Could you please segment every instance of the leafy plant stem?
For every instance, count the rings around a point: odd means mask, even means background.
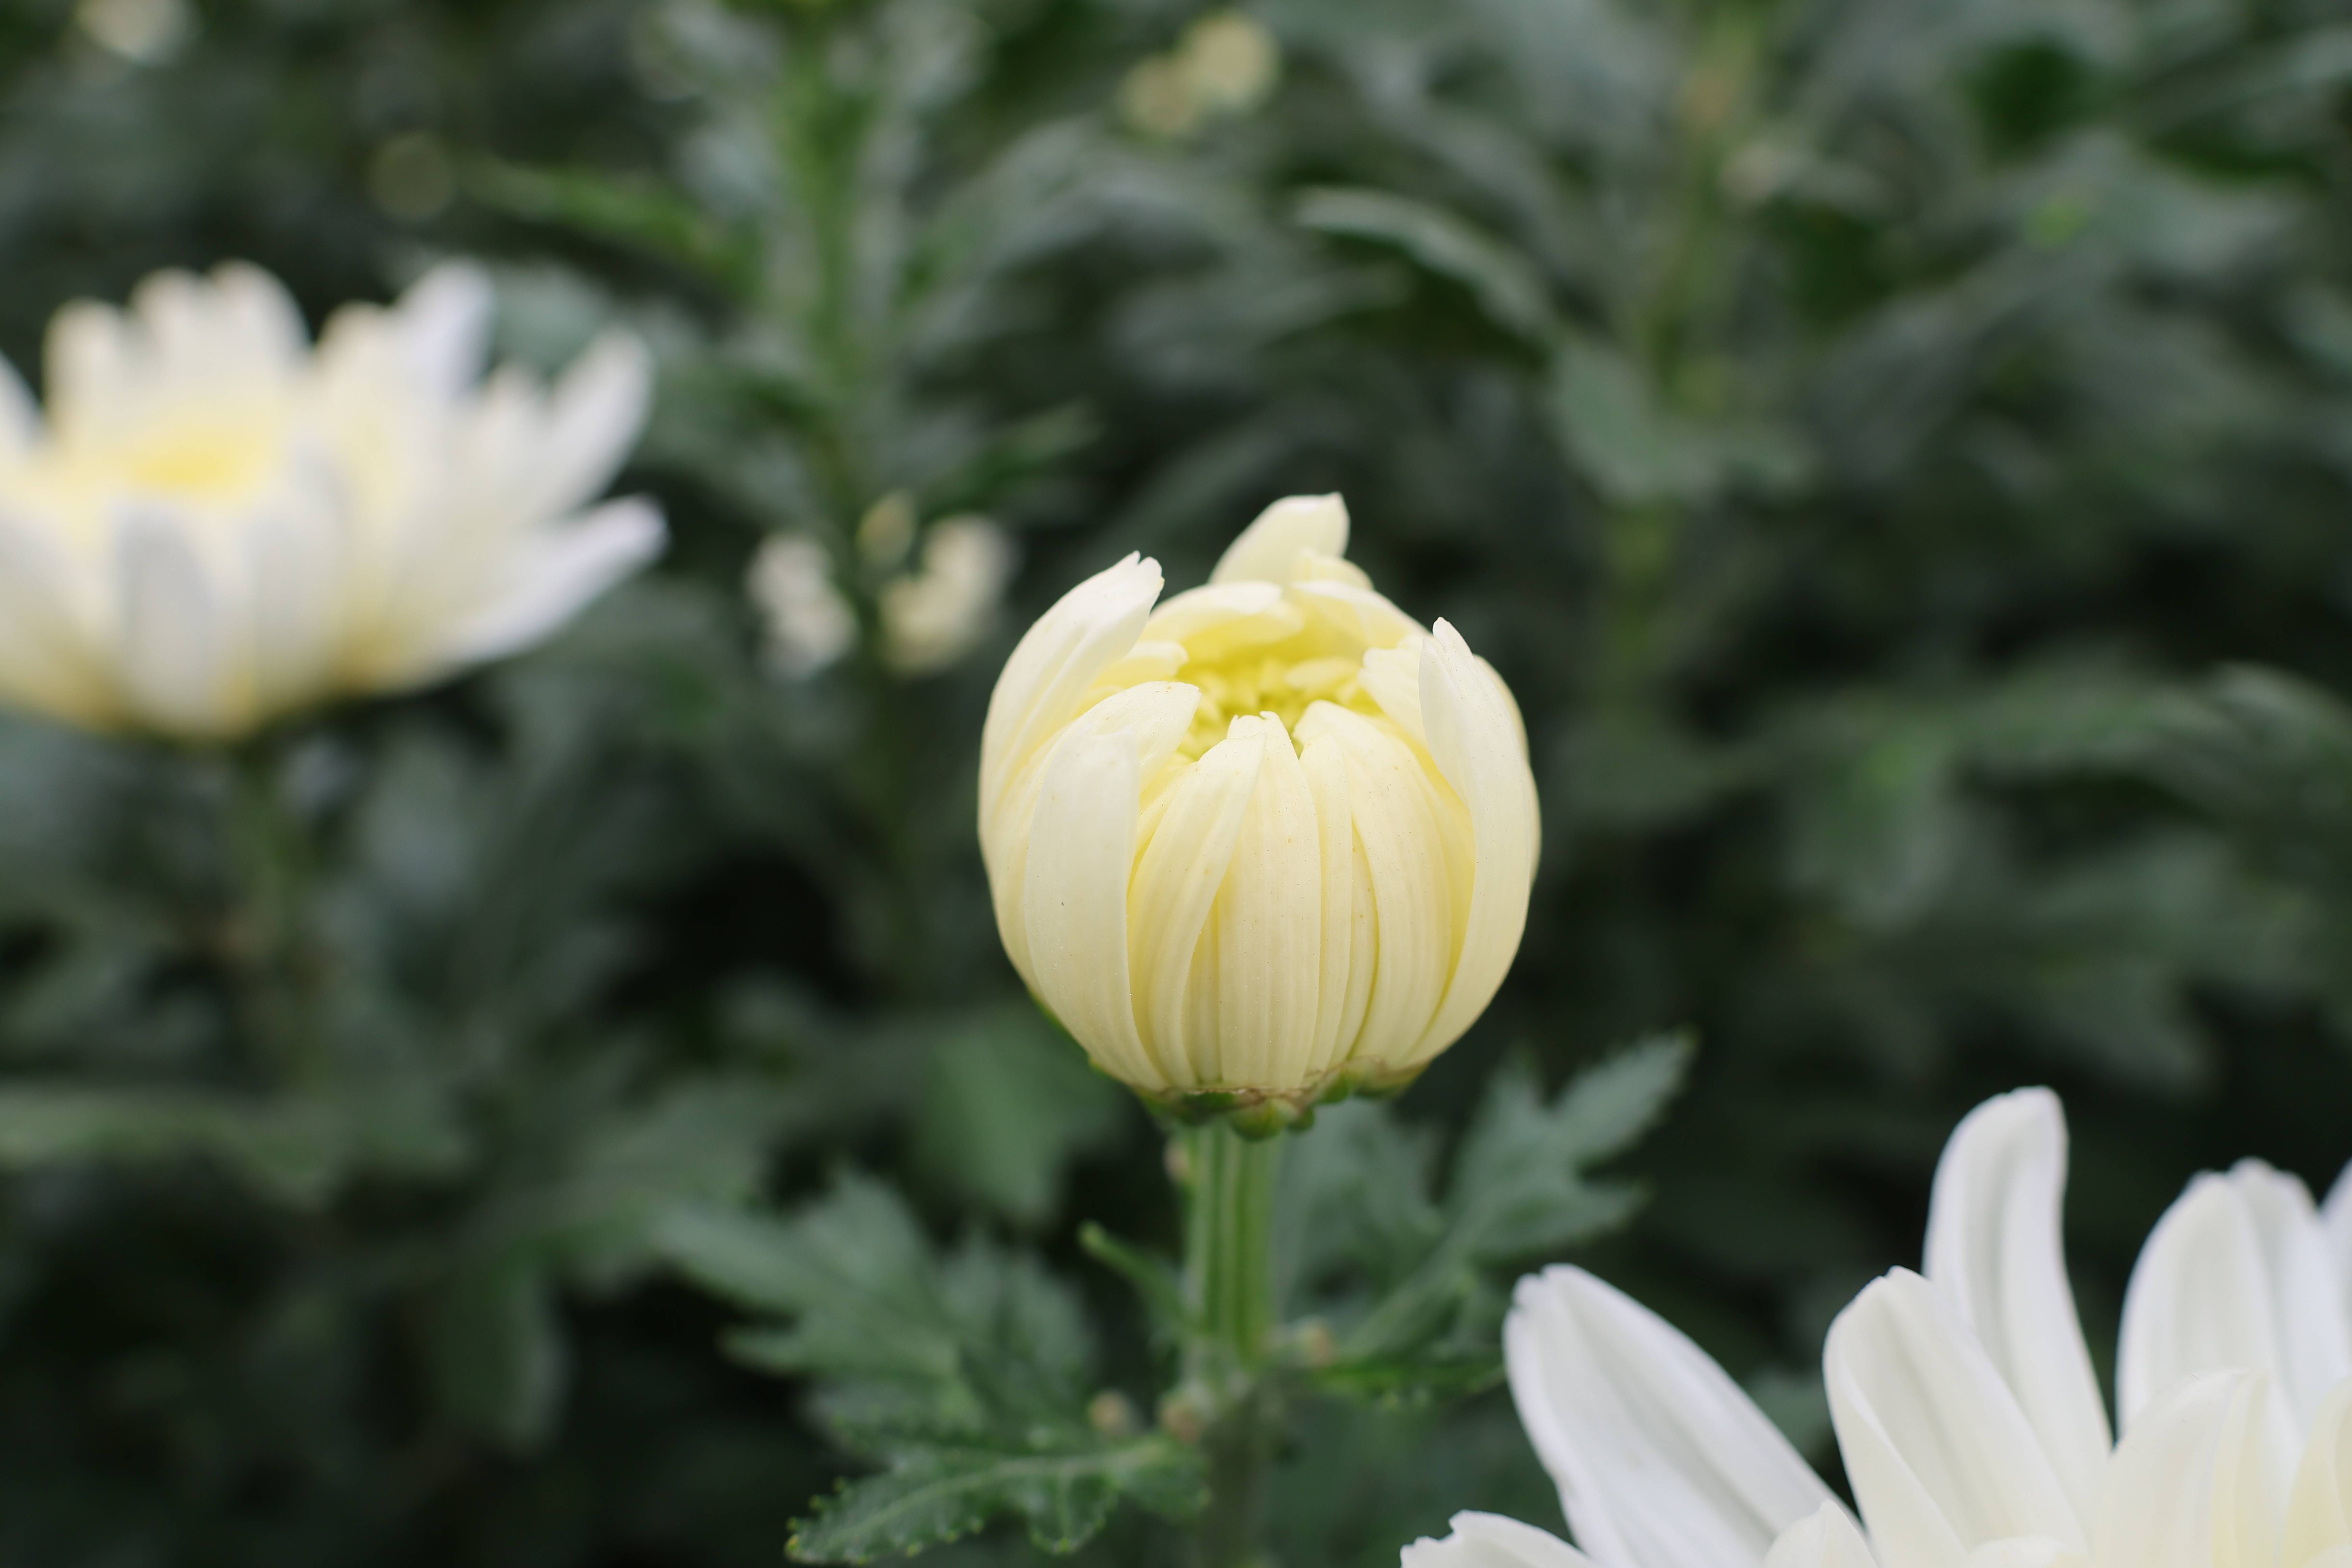
[[[311,1010],[302,920],[311,851],[303,826],[283,795],[278,751],[266,741],[256,739],[228,750],[225,756],[228,778],[225,836],[235,875],[236,923],[228,954],[246,1027],[272,1064],[291,1083],[316,1079],[321,1068],[318,1033]]]
[[[1280,1140],[1250,1141],[1219,1121],[1181,1134],[1189,1193],[1186,1235],[1186,1288],[1194,1320],[1185,1387],[1204,1407],[1203,1444],[1209,1464],[1210,1500],[1194,1533],[1196,1568],[1247,1568],[1262,1560],[1258,1547],[1276,1413],[1272,1391],[1262,1375],[1277,1318],[1273,1268],[1274,1214],[1281,1152]]]

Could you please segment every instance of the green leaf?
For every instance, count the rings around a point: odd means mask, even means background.
[[[441,1291],[430,1325],[431,1373],[440,1407],[461,1424],[519,1451],[533,1448],[552,1431],[566,1379],[567,1357],[555,1310],[555,1292],[544,1270],[522,1256],[509,1255],[464,1266]]]
[[[1596,1189],[1583,1182],[1584,1170],[1622,1152],[1652,1128],[1683,1083],[1695,1048],[1687,1033],[1660,1035],[1626,1047],[1578,1077],[1551,1106],[1545,1107],[1527,1063],[1507,1064],[1497,1072],[1457,1157],[1444,1207],[1450,1240],[1483,1260],[1499,1261],[1577,1240],[1629,1212],[1630,1197],[1620,1189]]]
[[[643,247],[688,266],[735,291],[746,290],[756,279],[755,247],[745,236],[730,231],[689,201],[663,187],[627,182],[607,174],[583,170],[536,169],[484,159],[469,169],[466,188],[477,200],[524,218],[558,225]]]
[[[1548,1107],[1526,1062],[1508,1062],[1496,1075],[1458,1154],[1427,1253],[1345,1335],[1330,1378],[1336,1387],[1385,1363],[1410,1363],[1435,1353],[1439,1366],[1457,1367],[1464,1358],[1492,1360],[1488,1318],[1499,1316],[1500,1288],[1486,1278],[1623,1225],[1639,1204],[1640,1194],[1628,1186],[1588,1181],[1585,1170],[1622,1152],[1652,1126],[1681,1085],[1694,1048],[1686,1035],[1658,1036],[1626,1048],[1578,1078]]]
[[[1355,188],[1322,187],[1305,192],[1295,212],[1300,225],[1324,233],[1383,244],[1396,248],[1430,271],[1461,285],[1496,323],[1542,348],[1550,345],[1559,331],[1542,276],[1532,264],[1501,240],[1446,209],[1381,191]]]
[[[1548,402],[1555,431],[1562,447],[1605,498],[1627,506],[1703,503],[1742,485],[1770,494],[1791,490],[1804,481],[1814,459],[1795,429],[1764,419],[1703,418],[1670,409],[1636,363],[1616,347],[1585,336],[1564,339],[1552,362]]]
[[[964,1195],[1029,1228],[1044,1225],[1059,1206],[1064,1170],[1076,1155],[1101,1146],[1120,1126],[1127,1098],[1088,1066],[1084,1054],[1032,1006],[1024,1005],[985,1014],[941,1042],[934,1054],[913,1140],[919,1168],[936,1185]]]
[[[1023,1519],[1036,1548],[1056,1555],[1073,1552],[1100,1531],[1122,1496],[1171,1519],[1194,1511],[1205,1502],[1204,1479],[1197,1451],[1160,1436],[1123,1443],[1029,1455],[970,1449],[929,1449],[911,1456],[881,1476],[848,1482],[794,1529],[789,1550],[800,1562],[864,1563],[887,1554],[909,1553],[970,1535],[1008,1513]]]
[[[95,1088],[17,1082],[0,1089],[0,1166],[20,1169],[81,1162],[139,1162],[192,1156],[215,1159],[269,1196],[301,1207],[323,1202],[341,1178],[356,1146],[337,1105],[319,1098],[257,1099],[195,1090]]]

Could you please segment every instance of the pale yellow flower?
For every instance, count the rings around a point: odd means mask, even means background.
[[[1018,559],[1014,547],[1001,529],[981,518],[962,515],[936,522],[925,536],[918,568],[885,584],[878,602],[887,663],[904,674],[925,674],[943,669],[964,657],[991,627]]]
[[[1029,986],[1106,1071],[1180,1110],[1233,1110],[1261,1128],[1281,1125],[1332,1094],[1400,1088],[1465,1030],[1492,999],[1521,940],[1538,845],[1537,799],[1517,709],[1501,680],[1444,621],[1424,632],[1344,559],[1348,514],[1337,497],[1294,498],[1273,505],[1228,549],[1208,584],[1159,605],[1160,567],[1133,556],[1076,587],[1024,636],[998,680],[984,730],[979,826],[1002,937]]]
[[[1139,60],[1122,82],[1119,98],[1121,113],[1130,126],[1150,135],[1171,139],[1188,135],[1212,118],[1243,116],[1263,104],[1278,84],[1281,62],[1280,45],[1264,25],[1242,11],[1223,9],[1195,19],[1171,50]]]
[[[391,310],[354,305],[335,315],[314,350],[292,300],[267,273],[234,263],[206,278],[163,272],[140,286],[127,312],[83,303],[59,312],[47,337],[46,409],[0,364],[0,699],[86,727],[217,741],[238,737],[290,710],[336,696],[410,687],[537,642],[660,548],[664,527],[653,505],[633,499],[581,510],[606,487],[643,425],[650,375],[644,350],[614,336],[591,348],[551,390],[509,368],[481,383],[491,291],[479,272],[457,266],[432,272]]]
[[[854,607],[835,584],[830,555],[822,543],[808,536],[779,534],[765,541],[751,565],[747,586],[764,626],[768,663],[777,673],[792,679],[808,677],[834,664],[856,644],[859,629]]]

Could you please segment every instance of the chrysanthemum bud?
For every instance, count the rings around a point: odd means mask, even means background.
[[[1348,515],[1337,496],[1287,499],[1268,509],[1228,550],[1207,584],[1160,605],[1158,564],[1132,556],[1072,590],[1025,635],[1001,675],[986,718],[979,824],[1003,941],[1030,987],[1105,1071],[1181,1113],[1231,1113],[1244,1128],[1276,1129],[1339,1094],[1399,1089],[1464,1032],[1490,1002],[1520,943],[1538,845],[1537,799],[1516,706],[1500,679],[1443,620],[1426,633],[1344,560]]]

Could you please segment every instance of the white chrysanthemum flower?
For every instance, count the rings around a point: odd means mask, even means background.
[[[1017,563],[1017,552],[1003,531],[980,517],[960,516],[936,522],[925,535],[917,568],[884,584],[878,605],[887,662],[904,674],[926,674],[948,668],[971,650],[992,626]]]
[[[646,414],[650,371],[642,347],[618,335],[598,342],[549,391],[511,368],[480,382],[492,297],[485,277],[465,266],[435,270],[392,309],[349,306],[331,320],[314,350],[285,289],[259,269],[232,263],[206,278],[163,272],[142,283],[127,312],[83,303],[59,311],[48,334],[45,410],[0,366],[0,698],[83,726],[214,741],[236,738],[289,710],[339,695],[410,687],[537,642],[661,546],[660,514],[641,499],[581,510],[604,489],[632,445]]]
[[[858,629],[855,608],[835,584],[830,555],[822,543],[807,536],[780,534],[767,539],[754,557],[748,576],[748,590],[763,625],[768,662],[776,672],[790,679],[803,679],[834,664],[856,644]]]
[[[1866,1289],[1832,1326],[1823,1363],[1838,1443],[1866,1534],[1718,1366],[1663,1321],[1583,1271],[1564,1267],[1522,1281],[1505,1336],[1514,1397],[1578,1540],[1601,1568],[2352,1568],[2352,1168],[2320,1211],[2300,1182],[2254,1162],[2196,1180],[2149,1236],[2128,1289],[2117,1364],[2122,1440],[2114,1442],[2063,1268],[2060,1227],[2067,1141],[2056,1097],[2029,1089],[1988,1101],[1956,1129],[1937,1173],[1923,1275],[1899,1269]],[[1450,1538],[1405,1549],[1409,1568],[1563,1568],[1588,1559],[1550,1536],[1498,1534],[1497,1522],[1465,1514]]]
[[[1371,589],[1362,571],[1344,560],[1348,517],[1337,496],[1277,501],[1231,545],[1206,585],[1161,603],[1159,565],[1132,556],[1076,587],[1024,636],[998,680],[982,735],[980,831],[1002,937],[1029,986],[1106,1072],[1180,1110],[1234,1110],[1276,1126],[1334,1092],[1399,1088],[1464,1032],[1493,997],[1520,943],[1538,847],[1537,798],[1517,710],[1502,681],[1443,620],[1430,633]]]
[[[1195,19],[1171,50],[1139,60],[1123,81],[1120,93],[1121,112],[1131,126],[1150,135],[1171,138],[1188,135],[1209,119],[1244,115],[1264,103],[1278,83],[1281,66],[1280,44],[1263,24],[1241,10],[1222,10]]]

